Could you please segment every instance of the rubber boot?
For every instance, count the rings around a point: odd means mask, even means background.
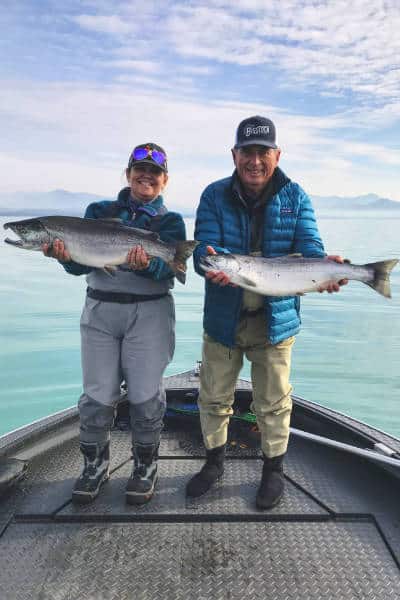
[[[132,474],[128,481],[126,489],[126,500],[128,504],[138,505],[143,504],[151,500],[158,477],[157,472],[158,446],[152,445],[144,445],[136,444],[133,448],[133,454],[134,464]]]
[[[109,479],[109,466],[110,462],[109,443],[103,444],[80,442],[80,449],[84,458],[84,467],[80,476],[75,483],[72,494],[72,502],[78,504],[86,504],[91,502],[98,496],[101,485]]]
[[[277,505],[280,501],[284,492],[284,486],[283,463],[285,454],[271,458],[264,455],[264,462],[261,481],[256,498],[256,506],[261,509],[268,509]]]
[[[199,473],[193,476],[189,481],[186,487],[186,495],[189,497],[198,497],[206,493],[215,482],[223,475],[224,469],[225,445],[209,450],[206,450],[206,461]]]

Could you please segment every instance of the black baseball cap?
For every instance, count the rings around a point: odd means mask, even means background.
[[[251,145],[258,145],[265,146],[270,148],[277,149],[278,147],[276,143],[276,131],[275,126],[270,119],[260,116],[254,116],[244,119],[238,126],[236,134],[235,149]]]
[[[167,158],[165,150],[160,146],[150,142],[136,146],[129,157],[128,170],[137,164],[151,164],[152,166],[156,166],[166,173],[168,172],[167,163]]]

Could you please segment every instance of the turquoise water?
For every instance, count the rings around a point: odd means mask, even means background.
[[[392,274],[392,300],[387,300],[359,282],[352,282],[338,294],[309,294],[302,299],[302,330],[296,341],[293,357],[292,382],[296,394],[341,411],[400,437],[400,266]],[[56,262],[37,253],[19,250],[0,243],[1,296],[0,330],[1,336],[0,359],[0,435],[39,418],[75,404],[81,392],[79,320],[85,289],[85,278],[68,276]],[[320,230],[329,253],[337,253],[361,263],[400,256],[400,213],[349,213],[344,218],[338,213],[318,215]],[[189,265],[188,279],[185,288],[177,282],[174,293],[177,311],[177,343],[175,357],[166,374],[171,374],[192,368],[201,355],[203,281]],[[192,236],[193,220],[187,220],[188,235]],[[242,372],[243,377],[249,377],[249,366],[246,362]],[[0,218],[0,224],[14,219]],[[1,227],[3,238],[7,234]]]

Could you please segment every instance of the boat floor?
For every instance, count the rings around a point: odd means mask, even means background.
[[[400,598],[400,547],[399,490],[382,470],[359,458],[292,436],[285,468],[286,492],[281,504],[267,512],[257,511],[254,501],[262,466],[252,431],[231,427],[226,470],[222,480],[204,497],[190,500],[185,497],[185,483],[200,468],[204,454],[198,422],[194,419],[168,418],[162,437],[159,466],[160,478],[156,495],[150,503],[139,508],[125,504],[124,489],[132,467],[130,456],[130,431],[112,431],[112,475],[93,504],[79,507],[71,504],[71,492],[74,481],[81,468],[77,422],[66,426],[58,446],[48,442],[48,449],[31,459],[26,477],[0,503],[0,596],[2,600],[26,599],[55,600],[143,600],[162,598],[167,600],[278,599],[333,599]],[[24,450],[17,457],[28,457],[30,451]]]

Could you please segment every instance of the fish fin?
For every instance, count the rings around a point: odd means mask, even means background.
[[[124,224],[124,223],[122,219],[117,217],[110,217],[108,218],[101,218],[97,219],[97,221],[108,222],[112,222],[117,223]]]
[[[185,262],[192,254],[194,250],[199,243],[198,241],[192,240],[185,241],[180,241],[176,243],[176,250],[174,258],[174,262]]]
[[[186,264],[183,262],[178,262],[174,260],[174,261],[167,263],[168,265],[173,271],[176,278],[180,283],[185,284],[186,280]]]
[[[185,284],[186,280],[186,263],[184,262],[178,262],[175,260],[167,264],[173,271],[175,276],[180,283]]]
[[[132,245],[138,245],[138,239],[136,238],[141,238],[146,240],[147,241],[149,240],[157,242],[157,241],[161,241],[159,234],[155,232],[141,229],[137,228],[129,228],[132,234],[133,239],[132,241]]]
[[[267,257],[270,258],[271,260],[278,261],[284,261],[289,259],[302,258],[303,258],[303,255],[300,253],[294,253],[290,254],[281,256],[273,257]]]
[[[175,276],[180,283],[185,284],[186,280],[186,261],[192,254],[199,242],[192,240],[186,241],[180,241],[176,243],[176,249],[174,258],[172,262],[168,263],[170,267],[174,272]]]
[[[132,227],[127,226],[122,219],[118,218],[101,218],[96,220],[108,224],[120,225],[123,230],[132,234],[131,240],[128,236],[128,240],[133,246],[141,244],[139,243],[137,238],[141,238],[147,241],[149,240],[157,242],[161,241],[159,234],[156,232],[151,231],[138,228]]]
[[[117,267],[113,265],[104,265],[104,267],[102,269],[103,272],[112,277],[114,277],[117,269]]]
[[[388,298],[391,298],[390,278],[389,280],[391,270],[394,268],[399,261],[398,259],[388,259],[390,260],[381,261],[373,263],[366,264],[365,267],[373,269],[373,280],[365,283],[376,291],[380,294]]]
[[[235,283],[240,286],[242,283],[242,285],[246,285],[250,287],[257,287],[255,283],[251,280],[244,276],[236,273],[235,278],[236,279]]]
[[[117,266],[117,269],[123,271],[130,271],[132,270],[131,266],[127,263],[124,263]]]
[[[184,285],[186,281],[186,273],[185,271],[181,269],[177,269],[175,272],[175,276],[176,278],[180,283]]]

